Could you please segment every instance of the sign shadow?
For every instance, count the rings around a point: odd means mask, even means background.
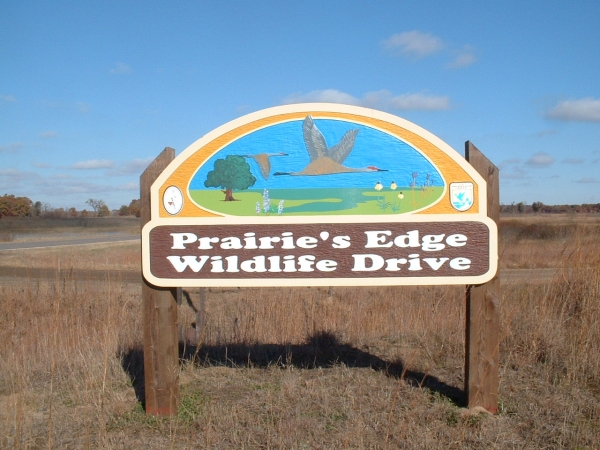
[[[351,368],[368,368],[385,373],[390,378],[401,379],[415,388],[423,388],[446,398],[459,407],[466,406],[464,390],[448,384],[433,375],[416,370],[408,369],[402,357],[389,361],[340,341],[333,333],[320,332],[311,336],[302,344],[273,344],[232,342],[218,345],[203,345],[199,347],[180,342],[179,349],[180,364],[192,362],[203,367],[212,366],[221,366],[235,368],[264,368],[273,367],[307,369],[333,368],[337,365],[344,365]],[[144,407],[145,402],[143,352],[142,348],[131,348],[122,353],[121,361],[123,369],[129,376],[137,398]]]

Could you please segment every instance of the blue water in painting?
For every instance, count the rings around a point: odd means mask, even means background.
[[[336,145],[348,130],[359,129],[352,152],[344,162],[344,166],[354,168],[363,168],[367,166],[374,166],[388,171],[337,174],[314,176],[274,176],[274,172],[299,172],[311,161],[303,139],[302,120],[286,122],[255,131],[234,141],[215,154],[201,166],[194,176],[190,184],[190,190],[200,190],[207,189],[204,185],[208,172],[214,169],[214,161],[230,155],[246,155],[284,152],[289,156],[274,156],[270,158],[271,170],[268,180],[264,179],[256,162],[250,158],[246,158],[257,181],[250,189],[354,188],[373,187],[378,181],[387,187],[394,180],[399,187],[410,186],[413,180],[412,173],[417,172],[416,186],[426,185],[427,173],[430,177],[429,186],[443,186],[444,182],[439,172],[421,153],[407,143],[374,128],[346,121],[327,119],[315,119],[315,124],[324,136],[329,148]]]

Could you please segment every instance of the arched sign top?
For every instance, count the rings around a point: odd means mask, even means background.
[[[487,217],[487,189],[485,181],[462,156],[434,135],[408,121],[386,113],[365,108],[335,104],[297,104],[261,110],[225,124],[196,141],[171,162],[151,186],[151,219],[142,230],[142,266],[145,279],[158,286],[252,286],[480,284],[490,280],[497,270],[497,231],[495,223]]]
[[[263,216],[379,216],[401,221],[403,217],[427,214],[486,216],[485,184],[477,172],[453,149],[434,135],[412,123],[393,115],[366,108],[335,104],[297,104],[266,109],[234,120],[214,130],[192,144],[174,160],[152,186],[152,219],[229,217],[234,223]]]

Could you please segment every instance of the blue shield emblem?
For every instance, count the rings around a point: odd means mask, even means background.
[[[471,208],[474,202],[474,190],[473,183],[469,182],[464,182],[460,183],[450,183],[450,201],[453,207],[458,211],[462,212],[466,211]]]

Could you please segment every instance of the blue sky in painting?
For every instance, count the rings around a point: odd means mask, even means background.
[[[465,141],[470,140],[501,169],[501,202],[600,203],[600,44],[600,3],[596,0],[508,0],[500,2],[378,0],[230,1],[65,1],[5,0],[0,3],[0,194],[24,195],[56,207],[85,209],[87,198],[102,199],[115,210],[139,196],[139,175],[166,145],[179,152],[215,128],[245,114],[273,106],[301,102],[330,102],[364,106],[398,115],[433,133],[462,154]]]
[[[388,187],[394,180],[398,186],[409,186],[413,179],[411,173],[418,172],[417,185],[424,185],[429,173],[432,186],[442,186],[443,182],[437,170],[422,154],[406,143],[378,130],[362,125],[336,120],[315,119],[315,123],[324,136],[329,148],[337,144],[345,133],[352,129],[359,129],[353,150],[344,162],[344,166],[352,168],[362,168],[373,166],[386,170],[378,172],[348,173],[314,176],[275,176],[274,172],[300,172],[310,161],[303,137],[301,120],[288,122],[261,129],[243,137],[222,149],[207,161],[196,173],[190,185],[190,189],[206,189],[203,184],[209,171],[213,170],[215,160],[224,158],[228,155],[247,155],[284,152],[288,155],[271,157],[271,173],[267,181],[263,178],[256,162],[248,157],[251,170],[257,181],[250,189],[329,188],[345,188],[372,187],[379,181]]]

